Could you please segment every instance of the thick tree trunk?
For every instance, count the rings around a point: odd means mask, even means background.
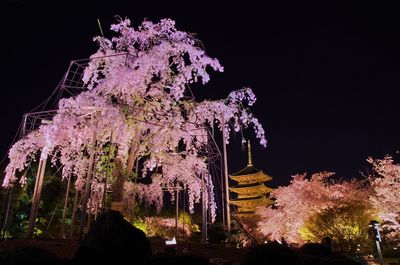
[[[123,174],[122,169],[122,161],[119,159],[117,159],[113,175],[116,180],[113,188],[112,201],[112,209],[118,211],[123,212],[123,199],[124,183],[132,173],[137,156],[138,148],[136,141],[132,140],[132,142],[126,168],[125,174]]]
[[[132,141],[132,146],[131,144],[130,152],[127,163],[127,168],[125,174],[125,181],[127,180],[133,171],[134,166],[137,156],[138,149],[139,149],[137,145],[139,143]]]
[[[115,182],[113,186],[111,209],[114,210],[118,211],[123,212],[123,206],[121,202],[122,202],[123,198],[123,194],[124,176],[122,173],[122,162],[118,157],[115,161],[115,166],[113,172],[113,177],[115,180]]]

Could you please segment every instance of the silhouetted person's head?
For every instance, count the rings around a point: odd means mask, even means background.
[[[332,255],[332,253],[330,243],[329,244],[325,243],[307,243],[303,245],[299,248],[299,253],[303,261],[303,265],[316,265],[323,260],[328,257]]]
[[[274,242],[275,243],[270,243],[252,248],[245,255],[242,260],[241,265],[272,265],[279,264],[296,265],[300,265],[301,262],[296,252],[288,247]]]
[[[99,264],[125,264],[127,260],[131,261],[131,264],[145,264],[151,255],[151,248],[150,243],[143,232],[133,226],[123,218],[122,214],[116,211],[111,210],[99,216],[87,234],[82,241],[74,259],[75,264],[94,264],[99,261]]]
[[[307,243],[300,247],[300,253],[303,255],[316,256],[327,257],[331,255],[332,253],[330,246],[325,244],[315,243]]]

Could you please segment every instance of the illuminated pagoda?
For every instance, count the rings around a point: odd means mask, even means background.
[[[239,216],[244,217],[250,217],[255,214],[256,207],[269,205],[274,202],[270,200],[265,196],[273,190],[266,186],[264,182],[269,181],[273,178],[266,174],[261,170],[258,169],[253,166],[251,152],[251,146],[248,140],[248,163],[246,167],[239,171],[231,175],[230,174],[230,178],[238,184],[230,187],[230,191],[236,194],[236,198],[231,199],[231,204],[237,206]]]

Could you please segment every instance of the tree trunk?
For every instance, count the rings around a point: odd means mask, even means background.
[[[115,184],[113,188],[112,201],[112,209],[118,211],[123,212],[123,198],[124,184],[125,182],[131,174],[137,157],[137,153],[139,149],[137,146],[138,143],[132,139],[132,142],[126,168],[125,174],[123,174],[122,169],[122,162],[120,159],[116,159],[116,163],[113,175],[116,180]]]
[[[127,163],[127,168],[125,174],[125,179],[127,179],[133,171],[134,163],[136,159],[138,148],[137,144],[139,144],[136,141],[132,140],[131,149],[130,147],[130,152]]]
[[[118,211],[123,212],[123,208],[121,203],[123,199],[123,194],[124,176],[122,173],[122,163],[121,159],[117,158],[116,158],[115,162],[115,166],[113,172],[113,176],[115,180],[115,182],[113,186],[111,209],[114,210]]]

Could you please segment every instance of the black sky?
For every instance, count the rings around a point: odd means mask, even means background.
[[[394,5],[357,3],[351,1],[323,3],[298,3],[304,1],[273,1],[278,3],[262,5],[248,1],[218,5],[203,1],[159,4],[153,1],[125,1],[129,4],[111,0],[108,4],[97,2],[83,4],[72,1],[56,1],[52,4],[15,0],[3,2],[1,20],[2,64],[1,77],[2,99],[0,104],[2,121],[0,155],[5,154],[16,132],[22,116],[47,98],[67,69],[70,60],[88,57],[97,49],[91,38],[99,33],[96,18],[101,20],[106,36],[110,37],[109,25],[116,21],[113,16],[130,17],[136,27],[145,17],[154,21],[167,17],[174,19],[179,29],[196,33],[210,56],[218,58],[225,68],[225,73],[213,74],[211,82],[206,86],[194,91],[198,98],[223,98],[232,90],[247,86],[253,88],[258,100],[252,111],[263,123],[269,143],[265,150],[253,143],[255,165],[274,177],[272,185],[287,184],[292,174],[305,172],[334,171],[341,177],[349,178],[359,176],[359,170],[365,170],[367,156],[381,157],[387,154],[395,155],[400,148],[399,101],[400,51],[400,18]],[[230,173],[245,166],[246,154],[240,151],[241,137],[237,134],[229,148]],[[247,133],[250,137],[255,143],[254,135]]]

